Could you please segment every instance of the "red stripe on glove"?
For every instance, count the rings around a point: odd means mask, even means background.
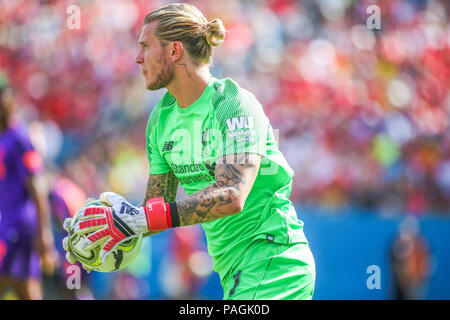
[[[169,203],[165,203],[165,207],[166,217],[167,226],[168,228],[172,228],[172,224],[171,213]]]
[[[110,233],[108,229],[104,229],[99,231],[98,231],[92,234],[88,237],[89,240],[93,242],[101,239],[109,235],[110,235]]]
[[[98,226],[105,225],[107,225],[107,219],[105,218],[101,218],[97,219],[91,219],[86,221],[80,222],[79,226],[80,228],[80,230],[82,230],[86,228]]]
[[[106,214],[109,209],[110,212],[110,208],[106,207],[97,206],[95,207],[89,207],[85,209],[84,214],[85,218],[87,216],[93,215]]]
[[[112,208],[108,207],[90,207],[85,210],[84,215],[86,216],[102,214],[106,217],[102,218],[96,219],[91,219],[84,221],[80,223],[80,229],[92,226],[103,225],[107,226],[107,228],[98,231],[90,235],[88,239],[93,242],[97,241],[109,235],[112,239],[105,244],[103,248],[105,251],[109,251],[113,249],[115,245],[125,239],[126,237],[115,227],[112,215]]]

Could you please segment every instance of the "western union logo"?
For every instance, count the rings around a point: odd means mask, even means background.
[[[253,117],[247,117],[241,116],[243,117],[235,117],[226,120],[227,125],[229,130],[234,131],[232,130],[241,129],[249,129],[253,128],[254,124]]]

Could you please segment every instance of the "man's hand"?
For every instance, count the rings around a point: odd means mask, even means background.
[[[58,265],[58,254],[54,246],[53,239],[53,235],[51,229],[47,226],[46,226],[39,229],[36,236],[34,240],[34,246],[37,252],[39,253],[41,260],[43,272],[48,275],[53,274],[55,269]]]
[[[55,268],[59,266],[58,261],[58,254],[53,244],[54,243],[46,243],[45,240],[41,240],[37,240],[38,251],[40,255],[41,259],[43,272],[47,275],[51,275],[54,274]]]
[[[69,239],[67,235],[63,240],[62,243],[63,247],[66,252],[66,259],[70,264],[74,264],[77,262],[77,258],[73,254],[71,251],[69,244]],[[63,223],[63,227],[64,229],[68,234],[72,223],[72,218],[66,218]],[[80,262],[83,268],[87,273],[91,273],[91,269],[87,266],[83,264]]]
[[[108,204],[110,206],[91,206],[84,209],[80,216],[79,220],[73,227],[74,232],[78,234],[90,234],[79,243],[84,250],[90,250],[101,245],[100,257],[103,262],[108,255],[120,242],[131,239],[147,232],[157,230],[157,225],[162,224],[162,230],[167,228],[166,220],[166,206],[163,198],[155,198],[148,201],[145,207],[136,207],[132,205],[125,199],[121,196],[112,192],[107,192],[100,195],[100,200]],[[159,221],[154,217],[162,217],[165,221]],[[151,231],[150,224],[154,227]]]

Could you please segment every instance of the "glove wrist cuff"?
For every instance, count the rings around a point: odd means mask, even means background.
[[[165,230],[169,228],[175,227],[179,225],[178,216],[176,213],[176,219],[172,219],[172,212],[177,213],[176,204],[175,202],[169,203],[165,203],[163,197],[159,198],[153,198],[148,200],[144,208],[145,215],[147,220],[147,227],[149,231],[160,231]]]

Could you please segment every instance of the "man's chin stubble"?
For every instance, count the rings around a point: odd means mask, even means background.
[[[166,81],[157,83],[150,84],[147,86],[147,90],[151,91],[155,91],[160,89],[165,88],[170,84],[171,80],[170,81]]]

